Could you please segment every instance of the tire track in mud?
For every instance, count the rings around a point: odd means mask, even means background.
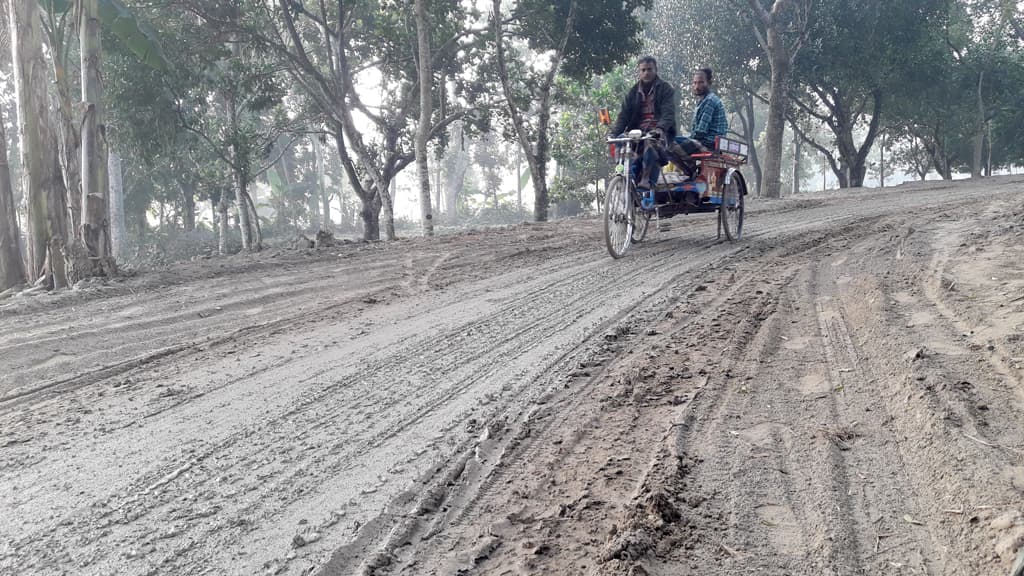
[[[418,293],[372,307],[359,318],[377,317],[377,323],[365,336],[327,348],[319,357],[283,358],[233,378],[151,417],[148,427],[172,432],[188,421],[202,422],[220,409],[233,421],[186,434],[207,449],[178,458],[154,442],[164,456],[152,462],[136,458],[132,479],[97,512],[84,507],[59,519],[51,532],[34,543],[21,539],[0,565],[16,566],[29,554],[58,562],[63,556],[85,550],[93,559],[90,570],[113,566],[134,573],[165,565],[187,572],[220,565],[230,572],[287,569],[297,563],[326,558],[330,550],[359,537],[356,523],[378,522],[382,530],[406,511],[386,506],[413,502],[397,493],[447,477],[437,463],[479,447],[480,427],[466,425],[473,418],[487,430],[505,414],[520,416],[540,439],[560,428],[543,410],[526,417],[538,402],[555,403],[558,396],[547,396],[609,326],[628,323],[642,301],[655,307],[639,314],[644,319],[679,300],[670,287],[675,281],[682,295],[699,281],[685,275],[700,275],[746,250],[739,262],[798,255],[825,237],[882,217],[877,207],[865,214],[853,206],[837,215],[824,208],[806,211],[808,217],[797,223],[782,224],[791,214],[765,218],[763,232],[752,229],[751,242],[737,247],[706,240],[710,228],[702,225],[637,250],[622,264],[609,263],[597,247],[555,250],[551,259],[528,268],[534,255],[526,255],[522,269],[452,286],[440,294]],[[284,349],[288,339],[345,340],[358,320],[338,318],[338,325],[324,325],[334,317],[310,315],[306,324],[315,334],[298,335],[299,324],[269,331]],[[281,559],[298,518],[310,519],[320,532],[321,541],[299,550],[298,558]],[[127,563],[111,556],[127,540],[148,543],[157,549]],[[478,494],[493,491],[498,475],[483,473],[476,481]],[[425,259],[438,273],[464,263],[457,257],[444,261]],[[462,523],[479,504],[476,496],[466,492],[464,514],[452,517]],[[154,528],[168,520],[179,533],[155,539]],[[253,556],[226,560],[241,543],[257,550]],[[519,447],[494,466],[502,473],[518,459]],[[195,361],[190,351],[149,364]],[[535,455],[540,444],[530,435],[521,450]],[[135,368],[144,386],[157,378],[142,371],[150,365]],[[231,403],[256,399],[264,405],[234,408]],[[500,441],[482,445],[485,453],[500,453]],[[420,289],[431,284],[430,265],[425,281],[409,284]],[[256,335],[239,335],[236,344],[256,341]],[[574,397],[570,410],[582,410],[583,402]],[[282,380],[295,388],[275,393]],[[109,534],[92,534],[104,521]],[[773,430],[773,443],[784,440],[783,433]],[[336,507],[325,519],[324,502]],[[382,537],[364,531],[368,543]],[[514,367],[512,378],[505,375],[510,359]],[[54,396],[46,402],[71,402]]]
[[[442,530],[457,530],[464,524],[472,521],[479,508],[495,508],[494,495],[490,493],[494,486],[513,477],[522,476],[522,471],[509,466],[510,461],[538,462],[546,448],[543,444],[556,429],[576,417],[585,420],[588,415],[579,413],[581,405],[593,399],[595,383],[607,377],[623,360],[606,345],[590,345],[583,362],[572,362],[590,367],[595,373],[590,376],[572,378],[572,386],[556,387],[557,381],[567,377],[556,371],[544,379],[546,388],[554,391],[543,405],[518,416],[504,414],[496,418],[499,438],[471,441],[456,465],[457,473],[442,476],[443,482],[423,490],[433,498],[426,514],[421,511],[407,526],[394,531],[378,556],[347,550],[323,568],[321,574],[380,573],[382,566],[388,566],[388,572],[420,574],[425,567],[409,563],[415,559],[409,551],[439,536]],[[621,325],[613,333],[640,334],[644,324],[662,322],[667,310],[675,306],[696,284],[697,280],[684,281],[684,277],[693,270],[670,279],[647,295],[648,299],[622,311],[609,325]],[[726,293],[716,297],[716,302],[723,301],[747,283],[744,279],[731,286]],[[625,341],[616,336],[614,349],[627,342],[635,342],[639,337],[624,336]],[[361,570],[356,570],[351,558],[364,558]],[[698,270],[706,270],[722,262],[724,258],[707,264]],[[592,336],[612,333],[597,329]],[[451,485],[458,485],[458,491],[452,492]],[[706,315],[693,321],[707,320]],[[443,513],[436,512],[443,507]]]
[[[1019,427],[1024,411],[1019,399],[1020,391],[985,347],[975,342],[967,323],[937,293],[936,263],[950,244],[947,227],[941,225],[909,236],[907,252],[917,256],[874,281],[851,285],[844,299],[847,310],[854,311],[867,329],[860,346],[879,360],[872,365],[875,376],[890,386],[880,389],[892,433],[916,489],[921,493],[922,521],[933,541],[933,558],[926,561],[931,573],[947,574],[992,572],[999,569],[1000,556],[1005,563],[1011,541],[1024,535],[1014,522],[1024,511],[1024,474],[1024,434]],[[852,302],[872,299],[880,303],[869,312]],[[879,342],[885,342],[890,350],[880,349]]]
[[[911,510],[906,516],[911,517],[914,512],[914,491],[901,487],[885,497],[873,495],[869,498],[855,495],[858,487],[868,479],[861,470],[870,470],[870,463],[849,459],[850,443],[862,442],[861,437],[862,432],[829,425],[843,413],[853,409],[842,409],[833,401],[818,426],[807,431],[812,444],[811,456],[804,455],[791,461],[785,457],[775,460],[769,468],[777,471],[789,468],[798,472],[779,472],[778,491],[777,498],[782,502],[782,506],[773,505],[769,499],[761,499],[767,505],[752,508],[734,505],[735,516],[743,518],[734,525],[739,527],[759,524],[775,530],[787,530],[791,533],[783,538],[761,535],[769,547],[761,555],[738,551],[727,544],[713,546],[715,566],[720,565],[721,557],[738,553],[742,558],[736,566],[750,568],[750,558],[779,557],[780,547],[795,557],[796,564],[789,565],[802,573],[821,573],[830,569],[835,573],[860,573],[861,566],[871,563],[880,567],[893,568],[885,559],[900,535],[893,528],[888,532],[875,526],[884,519],[878,514],[877,506],[887,507],[887,503],[898,503],[892,509]],[[831,362],[817,362],[829,388],[844,389],[867,376],[860,370],[858,356],[844,318],[822,300],[804,310],[804,325],[798,334],[805,335],[808,322],[812,333],[819,333],[818,338],[829,339],[827,349],[832,350]],[[693,475],[692,464],[685,462],[685,450],[662,451],[663,460],[655,457],[656,467],[663,467],[675,457],[682,462],[676,472],[648,471],[647,477],[658,477],[657,481],[643,481],[634,492],[634,500],[641,500],[663,491],[674,484],[704,485],[698,480],[686,483],[683,478]],[[752,359],[777,354],[778,342],[770,344],[773,332],[781,332],[776,312],[758,330],[762,350],[748,353],[747,363],[753,366]],[[463,559],[455,564],[466,572],[492,573],[496,567],[487,560],[495,545],[486,540],[480,549],[477,561]],[[847,236],[853,238],[886,232],[892,224],[884,224],[872,230],[856,229],[879,219],[871,216],[859,219],[837,232],[840,237]],[[768,446],[786,443],[788,435],[784,429],[768,422],[769,428],[754,435],[756,440],[768,442]],[[814,239],[813,234],[800,245],[779,246],[779,255],[794,256],[798,260],[806,258],[807,246],[812,246],[829,234]],[[727,416],[726,401],[714,398],[713,381],[700,388],[695,401],[717,406]],[[406,565],[416,566],[412,573],[424,567],[419,561],[432,556],[414,548],[404,552]],[[922,566],[925,558],[931,553],[931,539],[926,535],[923,539],[912,537],[921,552],[914,566]],[[798,283],[791,278],[780,290],[788,300],[797,301]],[[805,278],[816,266],[813,260],[798,264],[792,273],[795,278],[799,269]],[[793,399],[791,392],[782,391],[775,394],[776,398],[788,399],[797,406],[803,401],[802,395]],[[532,428],[530,438],[531,445],[542,444],[545,433]],[[514,460],[524,462],[533,459],[533,452],[521,451],[517,446]],[[800,544],[815,543],[815,559],[809,559]],[[711,422],[720,421],[713,416],[708,416],[708,409],[693,407],[694,413],[700,413]],[[751,457],[736,457],[733,462],[750,462],[752,458],[764,458],[766,454],[755,454]],[[606,573],[625,573],[622,565],[609,565]],[[814,253],[827,255],[831,250],[845,247],[830,245]],[[467,516],[471,510],[467,508],[453,513],[460,517]],[[650,502],[638,504],[643,513],[650,510]],[[845,515],[858,517],[856,522],[842,522]],[[781,383],[786,381],[787,374],[776,374]],[[800,520],[796,525],[786,525],[790,518]],[[708,573],[709,566],[694,571],[694,573]],[[408,534],[401,534],[400,542],[408,542]],[[895,547],[906,547],[908,542],[897,542]],[[733,394],[729,401],[734,402],[739,395]],[[900,464],[892,467],[898,471],[904,465]],[[804,466],[809,462],[821,462],[816,465]],[[707,443],[696,440],[693,444],[702,445]],[[762,369],[754,366],[752,374]],[[702,520],[698,518],[692,521],[698,525]],[[856,426],[859,421],[847,419]],[[789,230],[797,230],[799,226],[791,226]],[[770,406],[774,405],[781,400],[775,399]],[[824,564],[819,561],[820,556],[825,558]],[[886,490],[893,490],[893,486],[887,486]],[[788,475],[798,475],[792,480]],[[821,478],[831,478],[822,483]],[[886,522],[894,519],[885,517]],[[833,524],[839,528],[830,529]],[[489,482],[486,488],[495,483]],[[764,254],[752,254],[756,257]],[[860,533],[863,527],[866,533]]]
[[[205,351],[218,345],[235,343],[242,337],[254,339],[284,330],[295,330],[305,325],[314,324],[336,316],[347,307],[361,309],[365,299],[386,298],[392,284],[380,280],[380,288],[366,287],[339,300],[307,305],[313,310],[298,314],[288,315],[272,320],[229,330],[220,334],[182,344],[174,344],[130,359],[83,371],[69,377],[59,378],[24,389],[15,389],[0,397],[0,410],[24,402],[23,397],[34,396],[51,388],[63,389],[85,386],[171,356],[193,353],[200,347]],[[156,337],[157,342],[179,339],[183,327],[195,326],[197,331],[212,328],[207,320],[214,312],[223,313],[225,307],[245,302],[261,309],[284,292],[271,293],[245,299],[240,296],[229,301],[214,301],[208,306],[192,310],[177,316],[163,317],[137,322],[102,326],[86,330],[17,342],[0,349],[4,355],[17,355],[26,347],[30,349],[50,341],[65,341],[70,338],[82,338],[116,329],[120,332],[144,331],[154,327],[166,328],[167,337]],[[288,291],[289,300],[278,305],[277,309],[283,312],[294,307],[292,300],[325,291],[325,284],[317,284]],[[448,254],[441,254],[434,259],[430,267],[413,282],[423,292],[431,277],[448,258]],[[55,330],[47,328],[46,333],[63,332],[68,327],[60,327]],[[69,359],[68,363],[83,360],[77,357]],[[102,353],[112,352],[107,348],[103,348]],[[406,268],[415,267],[407,263]]]
[[[869,459],[860,458],[862,471],[869,466],[885,473],[886,479],[868,468],[861,497],[877,528],[875,550],[864,558],[865,564],[877,571],[894,566],[940,574],[976,573],[978,559],[968,552],[973,538],[959,530],[950,531],[951,483],[938,480],[949,473],[941,471],[949,462],[928,454],[925,445],[932,444],[933,422],[940,413],[915,404],[923,397],[901,384],[918,382],[910,373],[910,365],[918,359],[906,357],[906,348],[892,346],[903,339],[895,335],[905,323],[891,317],[879,324],[888,327],[889,337],[877,341],[861,336],[862,346],[855,345],[850,335],[848,316],[853,312],[861,326],[871,327],[864,319],[865,314],[873,316],[881,311],[874,305],[887,297],[881,292],[845,294],[839,280],[823,272],[822,281],[835,287],[827,305],[822,307],[823,329],[830,329],[838,346],[854,357],[871,358],[873,363],[854,362],[852,371],[843,375],[847,393],[837,396],[844,421],[857,421],[855,447],[849,453],[854,459],[864,453]],[[945,442],[964,444],[945,437]],[[877,246],[878,240],[864,243]],[[880,534],[887,534],[889,541],[883,539]]]
[[[692,463],[676,471],[662,463],[667,471],[649,473],[651,484],[642,491],[648,494],[668,493],[678,510],[689,510],[688,502],[707,500],[703,512],[692,512],[688,525],[699,528],[687,536],[661,532],[662,541],[684,538],[704,562],[672,556],[672,560],[699,574],[712,569],[708,564],[720,564],[717,569],[726,570],[755,567],[769,572],[809,570],[804,552],[814,550],[812,555],[828,564],[840,563],[849,552],[835,541],[843,537],[829,529],[841,503],[833,496],[844,481],[842,474],[828,474],[829,445],[814,438],[816,430],[811,429],[811,442],[806,442],[808,414],[788,414],[802,399],[794,399],[787,376],[773,367],[779,357],[780,337],[788,330],[782,319],[794,317],[788,293],[796,276],[816,249],[793,258],[769,278],[762,277],[763,296],[744,295],[739,306],[747,318],[716,338],[727,337],[722,358],[707,355],[711,376],[688,410],[666,452]],[[625,563],[610,563],[603,573],[620,573],[631,565],[628,556]],[[638,518],[632,519],[649,532],[659,532]],[[657,536],[651,550],[662,548]]]
[[[162,310],[155,316],[124,318],[120,312],[101,321],[102,315],[24,333],[12,332],[0,346],[0,358],[10,358],[13,371],[0,377],[0,385],[22,387],[48,373],[63,372],[62,367],[111,357],[124,356],[140,348],[148,351],[132,359],[132,365],[145,364],[149,355],[177,347],[188,348],[177,343],[183,334],[193,335],[197,345],[215,344],[235,339],[252,329],[258,337],[264,328],[275,330],[304,323],[322,321],[327,313],[348,305],[358,305],[361,299],[386,296],[396,283],[400,271],[390,271],[387,265],[377,265],[372,268],[394,275],[349,289],[338,298],[331,298],[336,280],[322,277],[319,271],[310,272],[315,280],[305,285],[297,284],[291,274],[229,289],[214,289],[199,299],[177,295],[168,303],[171,308]],[[57,365],[37,362],[38,355],[55,344],[65,359]],[[260,317],[277,317],[270,321],[248,323],[256,310]],[[116,364],[128,364],[124,360],[95,368],[98,372],[109,372]],[[349,268],[332,269],[331,274],[344,274]],[[130,334],[144,335],[143,342],[126,336]],[[54,379],[58,381],[72,380],[72,377]],[[243,314],[243,318],[234,318],[233,314]],[[12,395],[7,390],[5,400]],[[15,376],[23,382],[12,381]]]
[[[802,424],[804,440],[818,444],[818,457],[776,461],[758,476],[754,452],[725,454],[714,461],[742,462],[717,479],[697,466],[690,474],[695,485],[726,486],[735,531],[746,539],[724,545],[716,556],[714,546],[706,546],[702,557],[674,557],[667,571],[657,570],[651,573],[706,573],[710,570],[788,573],[875,574],[897,569],[936,574],[988,573],[992,556],[986,557],[983,542],[1014,537],[1012,532],[994,536],[973,527],[979,520],[955,501],[967,493],[970,500],[1007,501],[1008,493],[990,488],[1000,468],[998,451],[990,450],[997,460],[981,466],[982,473],[953,464],[964,455],[986,450],[959,437],[948,440],[945,453],[932,451],[931,426],[922,429],[921,412],[941,422],[949,407],[915,405],[920,395],[909,391],[899,383],[921,381],[898,363],[905,360],[902,348],[891,349],[900,338],[861,335],[861,345],[855,343],[847,310],[858,310],[858,324],[871,326],[863,316],[874,301],[884,299],[886,294],[844,293],[854,271],[839,275],[845,256],[808,267],[803,275],[810,278],[787,288],[792,303],[813,303],[813,317],[826,361],[816,376],[812,359],[804,358],[800,370],[808,373],[798,386],[813,395],[813,403],[828,402],[811,420],[823,435],[807,439],[807,414],[783,414],[782,421]],[[730,413],[756,417],[757,409],[719,409],[724,418],[708,417],[713,422],[728,422]],[[768,503],[767,508],[754,506],[773,499],[763,494],[766,480],[781,491],[776,497],[785,504]],[[870,239],[853,248],[869,249],[877,255],[889,249],[876,239]],[[891,316],[886,319],[873,319],[893,333],[905,323]],[[773,444],[784,443],[784,434],[763,432],[756,439]],[[698,437],[696,445],[726,446],[728,437],[716,438]],[[855,272],[868,277],[878,270],[878,261],[866,257],[867,266]],[[777,408],[781,401],[778,395],[759,396],[759,404]],[[790,335],[786,342],[811,332],[805,325]],[[993,527],[1013,526],[1005,516],[994,519]],[[1012,417],[995,429],[1016,431]],[[774,365],[778,353],[767,350],[752,354],[759,358],[766,352]],[[771,378],[771,366],[755,369],[763,378]],[[805,340],[793,348],[814,349],[813,339]],[[779,481],[771,482],[771,469],[778,472]],[[743,497],[743,492],[758,492],[760,497]],[[860,349],[865,341],[871,344],[865,352]],[[975,514],[989,506],[974,507]],[[795,534],[789,522],[801,529]]]
[[[342,252],[340,262],[329,255],[320,256],[311,269],[302,270],[312,282],[304,282],[296,276],[294,262],[288,261],[286,272],[258,276],[248,283],[237,271],[184,284],[172,284],[161,289],[160,305],[167,308],[154,314],[150,308],[144,318],[136,318],[142,308],[134,294],[120,294],[100,302],[101,312],[77,314],[72,308],[73,320],[61,320],[62,310],[50,311],[50,320],[39,322],[30,315],[14,315],[18,322],[9,324],[11,330],[0,330],[0,359],[10,360],[11,371],[0,375],[0,386],[10,387],[9,379],[16,377],[23,381],[13,385],[21,388],[48,375],[82,371],[82,364],[92,361],[92,370],[110,369],[114,365],[127,363],[123,356],[141,348],[144,352],[135,356],[134,363],[146,363],[148,355],[175,347],[184,332],[200,342],[205,334],[212,333],[212,339],[230,339],[244,331],[254,310],[262,316],[280,316],[279,320],[319,320],[316,309],[323,306],[333,306],[338,300],[331,295],[338,290],[337,283],[352,272],[358,278],[370,277],[370,282],[353,288],[342,287],[342,297],[355,300],[369,296],[385,296],[398,287],[400,277],[412,278],[421,290],[427,288],[432,275],[448,256],[442,248],[456,241],[441,238],[430,249],[436,250],[431,269],[420,270],[420,263],[398,265],[403,255],[396,253],[386,261],[363,261],[360,257],[378,255],[356,247],[355,252]],[[296,308],[309,310],[308,314],[293,314]],[[234,313],[245,313],[247,318],[233,318]],[[103,360],[121,356],[115,363]],[[143,337],[132,339],[128,335],[137,333]],[[508,252],[502,246],[496,253]],[[51,381],[68,379],[58,376]]]
[[[502,454],[501,458],[522,462],[538,461],[538,453],[548,448],[543,444],[550,439],[550,433],[573,415],[581,403],[594,400],[585,397],[592,382],[605,378],[609,370],[614,370],[614,366],[627,361],[617,358],[609,367],[602,367],[596,376],[590,377],[582,388],[573,387],[571,396],[559,400],[549,407],[516,426],[519,430],[529,429],[528,436],[512,431],[503,433],[504,449],[511,448],[511,454]],[[517,470],[509,468],[503,461],[488,463],[490,473],[469,481],[459,481],[459,492],[443,503],[447,511],[439,518],[420,518],[416,521],[424,526],[417,532],[400,531],[394,541],[398,544],[409,541],[426,540],[438,532],[437,524],[442,521],[448,529],[458,528],[463,520],[472,516],[476,507],[494,508],[493,503],[483,504],[488,499],[487,492],[507,475],[518,476]],[[707,321],[718,315],[721,307],[730,300],[755,276],[751,273],[738,280],[734,280],[728,289],[721,293],[715,293],[712,301],[696,318],[687,321],[687,325]],[[709,265],[687,282],[683,281],[671,291],[679,294],[690,292],[715,265]],[[354,564],[349,564],[347,569],[341,568],[342,564],[336,564],[325,569],[325,574],[354,572]],[[663,318],[672,305],[663,303],[647,303],[654,310],[660,310]],[[799,239],[796,244],[811,246],[818,242],[815,237]],[[423,566],[415,564],[415,568],[404,568],[414,573],[422,573]],[[404,547],[394,551],[402,556],[410,556],[410,552]],[[800,247],[786,246],[789,251],[801,252]],[[549,414],[556,410],[560,417],[553,420]],[[370,566],[385,564],[377,560],[370,562]],[[679,301],[679,296],[667,299],[670,303]],[[776,248],[772,253],[781,252],[784,248]],[[394,571],[401,573],[403,569],[395,568]],[[442,568],[438,573],[448,573]],[[346,551],[351,557],[352,551]],[[414,543],[412,550],[417,550]]]
[[[588,292],[579,290],[579,279],[567,278],[548,283],[538,292],[545,295],[550,307],[540,314],[547,322],[543,320],[529,324],[518,332],[507,333],[498,339],[496,333],[480,335],[479,342],[490,343],[490,349],[466,349],[465,343],[458,344],[460,353],[475,356],[506,356],[508,344],[524,339],[529,341],[545,333],[550,333],[550,318],[557,318],[556,311],[567,312],[562,303],[573,291],[581,303],[587,303]],[[477,380],[466,380],[459,389],[445,389],[438,391],[434,400],[424,399],[428,404],[413,415],[402,426],[408,426],[451,396],[475,384]],[[471,329],[487,326],[491,323],[496,323],[497,319],[518,316],[513,310],[526,306],[536,306],[536,297],[513,302],[512,306],[498,310],[490,317],[470,323]],[[282,415],[281,419],[302,416],[313,406],[317,405],[331,389],[327,388],[318,395],[299,402],[295,407]],[[437,358],[454,358],[457,363],[458,355],[450,354],[454,349],[438,350],[433,342],[425,342],[421,348],[406,346],[405,351],[414,357],[430,351]],[[206,455],[200,455],[192,460],[191,467],[193,471],[211,455],[227,452],[241,452],[233,442],[214,446]],[[392,432],[376,438],[369,444],[356,444],[354,449],[347,451],[352,454],[376,448],[400,431],[391,425]],[[329,412],[305,426],[306,430],[314,429],[338,418],[339,413]],[[379,369],[379,365],[353,377],[349,382],[376,380],[367,377]],[[265,437],[274,432],[264,429],[246,430],[239,438],[253,436]],[[270,481],[271,476],[264,476],[259,480],[271,493],[279,484]],[[153,477],[140,479],[132,491],[137,492],[142,486],[152,484]],[[586,282],[593,287],[592,292],[600,292],[601,282]],[[254,469],[259,473],[259,466],[249,466],[250,462],[243,462],[237,467]],[[334,474],[345,470],[321,469],[321,473]],[[366,430],[378,430],[381,423],[377,422]],[[361,430],[351,431],[346,436],[358,435]],[[342,462],[348,454],[341,453],[337,455]],[[346,382],[338,382],[337,387],[344,389]],[[441,370],[448,370],[451,365],[440,365]],[[140,502],[135,507],[145,509],[146,505]],[[222,531],[224,527],[219,525],[213,531]],[[373,403],[376,399],[372,397],[364,403]],[[385,394],[389,389],[385,387],[380,390]],[[344,404],[349,398],[338,399]],[[288,434],[273,435],[285,438]],[[319,375],[315,374],[307,379],[314,379]],[[333,454],[335,446],[329,450]],[[285,478],[287,482],[295,478]],[[128,511],[129,517],[135,513]]]
[[[463,381],[456,389],[450,389],[441,391],[435,400],[426,399],[427,405],[421,408],[403,423],[393,425],[399,427],[404,427],[410,425],[416,420],[431,412],[434,408],[454,396],[460,394],[481,380],[493,376],[489,373],[484,373],[476,378]],[[499,358],[507,356],[500,345],[511,345],[518,341],[533,339],[533,333],[539,334],[544,333],[551,337],[550,326],[539,322],[528,326],[522,332],[512,334],[499,341],[492,349],[485,351],[474,351],[469,354],[473,356],[491,356]],[[567,284],[568,290],[575,290],[577,284],[566,282],[557,282],[548,286],[547,292],[561,284]],[[527,382],[533,381],[548,369],[542,365],[536,372],[526,379]],[[510,316],[507,310],[497,312],[495,317],[506,317]],[[393,427],[385,438],[390,438],[400,431]],[[490,340],[488,334],[484,333],[480,339],[484,341]],[[445,350],[438,351],[436,356],[445,357]],[[520,390],[512,389],[513,396],[519,394]],[[487,321],[479,321],[475,325],[485,325]],[[557,297],[555,302],[563,300]],[[551,316],[545,312],[542,316]],[[418,355],[414,348],[413,355]],[[373,448],[379,445],[364,447]],[[603,328],[599,325],[598,332]],[[586,296],[585,292],[579,296]],[[422,399],[419,405],[424,404]],[[464,348],[462,352],[467,353]]]

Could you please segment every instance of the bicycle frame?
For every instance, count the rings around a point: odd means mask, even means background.
[[[642,135],[641,130],[632,130],[624,137],[608,138],[607,143],[611,146],[610,154],[616,163],[615,173],[623,175],[626,180],[628,189],[635,202],[639,203],[641,199],[635,198],[636,183],[633,176],[632,169],[633,160],[636,156],[640,143],[654,139],[650,136]]]

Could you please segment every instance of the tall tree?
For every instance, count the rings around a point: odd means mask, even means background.
[[[417,35],[417,50],[420,114],[415,139],[415,151],[420,190],[419,194],[423,232],[428,236],[433,235],[433,220],[430,190],[430,172],[428,162],[427,148],[433,111],[432,92],[434,88],[434,81],[431,63],[432,57],[430,38],[430,29],[425,0],[414,0],[414,6]]]
[[[250,32],[278,51],[288,72],[319,115],[332,138],[352,188],[362,205],[360,212],[366,239],[380,239],[379,212],[384,211],[385,238],[395,238],[392,200],[389,190],[396,175],[415,160],[413,131],[409,129],[418,107],[419,79],[416,54],[416,27],[405,4],[386,2],[341,2],[329,5],[321,1],[293,2],[289,0],[278,0],[276,10],[267,15],[269,26],[253,28]],[[439,38],[429,62],[432,70],[455,69],[475,52],[468,44],[477,32],[466,25],[470,20],[465,7],[458,3],[437,0],[430,3],[432,37]],[[465,106],[453,107],[434,117],[428,126],[417,126],[416,130],[425,131],[428,142],[445,132],[448,125],[464,116]],[[366,105],[358,88],[372,82],[380,87],[382,104],[377,108]],[[367,70],[379,73],[372,81]]]
[[[6,121],[2,108],[0,108],[0,292],[21,284],[26,280],[20,245],[20,236],[7,149]],[[6,73],[9,69],[10,43],[10,31],[8,17],[8,7],[6,3],[0,3],[0,64],[0,69]]]
[[[539,223],[548,219],[549,194],[547,180],[547,167],[549,156],[549,126],[553,83],[566,53],[566,47],[576,25],[577,1],[571,0],[564,15],[559,21],[564,23],[561,33],[551,38],[557,39],[548,69],[543,74],[534,92],[537,105],[536,123],[531,126],[515,92],[506,61],[505,44],[506,40],[502,22],[501,0],[493,0],[493,23],[499,77],[515,138],[527,160],[533,180],[535,197],[534,217]]]
[[[274,57],[264,44],[252,41],[247,29],[260,6],[244,2],[225,4],[180,0],[188,9],[185,18],[170,16],[165,21],[179,56],[165,84],[176,97],[177,112],[182,126],[194,134],[205,150],[222,164],[232,183],[231,194],[218,195],[219,222],[221,231],[221,248],[226,250],[227,214],[230,196],[234,198],[244,251],[253,251],[261,249],[261,226],[250,191],[255,180],[276,164],[275,145],[280,136],[294,131],[303,120],[291,115],[284,105],[288,87]],[[181,9],[173,6],[167,9],[171,14]]]
[[[771,72],[768,94],[769,108],[766,130],[766,150],[763,165],[763,180],[765,197],[776,198],[780,196],[783,141],[794,62],[807,41],[813,0],[771,0],[766,5],[764,0],[748,0],[747,4],[754,34],[768,60]]]
[[[7,155],[7,141],[5,129],[5,120],[0,110],[0,291],[22,284],[25,280],[25,272],[21,256],[19,230],[14,202],[12,182]]]
[[[887,102],[901,97],[903,79],[914,72],[921,55],[920,48],[927,39],[928,31],[939,25],[940,4],[931,0],[905,0],[899,3],[880,0],[835,0],[816,6],[815,17],[810,26],[815,42],[803,50],[797,59],[794,71],[795,85],[791,94],[792,100],[802,114],[818,120],[831,131],[832,142],[821,143],[813,139],[806,140],[826,156],[842,188],[863,186],[869,154],[879,134]]]
[[[67,244],[66,191],[57,154],[57,139],[51,128],[48,92],[47,64],[44,58],[40,11],[37,3],[24,0],[8,0],[8,11],[11,29],[12,59],[15,69],[15,82],[18,104],[18,119],[23,177],[22,188],[28,197],[29,215],[29,275],[32,280],[44,274],[48,287],[61,288],[67,285],[65,250]]]
[[[550,156],[550,135],[555,77],[560,73],[581,82],[610,70],[638,53],[641,46],[639,10],[651,8],[652,0],[593,0],[585,2],[574,0],[521,0],[509,9],[506,22],[501,0],[493,0],[491,25],[498,79],[504,101],[508,130],[518,144],[529,166],[535,194],[534,216],[537,221],[547,221],[549,198],[547,167]],[[541,54],[550,58],[543,67],[533,59]],[[613,52],[607,49],[610,37],[615,39]]]
[[[98,0],[80,0],[80,40],[82,109],[83,117],[81,123],[81,202],[82,212],[80,238],[87,252],[91,270],[79,272],[92,276],[111,276],[116,274],[116,264],[112,256],[109,220],[109,198],[107,164],[108,149],[106,145],[101,77],[101,44]]]

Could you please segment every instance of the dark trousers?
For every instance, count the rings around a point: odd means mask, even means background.
[[[668,156],[665,145],[664,138],[644,141],[639,144],[638,157],[632,166],[633,173],[632,175],[639,188],[654,188],[660,177],[661,167],[668,162]]]
[[[701,146],[698,141],[687,138],[683,138],[681,142],[673,142],[668,148],[667,155],[673,162],[684,170],[690,178],[696,177],[696,161],[692,159],[691,155],[702,152]]]

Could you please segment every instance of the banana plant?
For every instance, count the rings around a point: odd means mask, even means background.
[[[168,71],[170,64],[163,52],[157,34],[129,8],[119,0],[99,0],[98,4],[100,21],[103,27],[108,30],[145,64],[159,71]],[[51,14],[65,14],[75,7],[75,0],[38,0],[41,7]]]

